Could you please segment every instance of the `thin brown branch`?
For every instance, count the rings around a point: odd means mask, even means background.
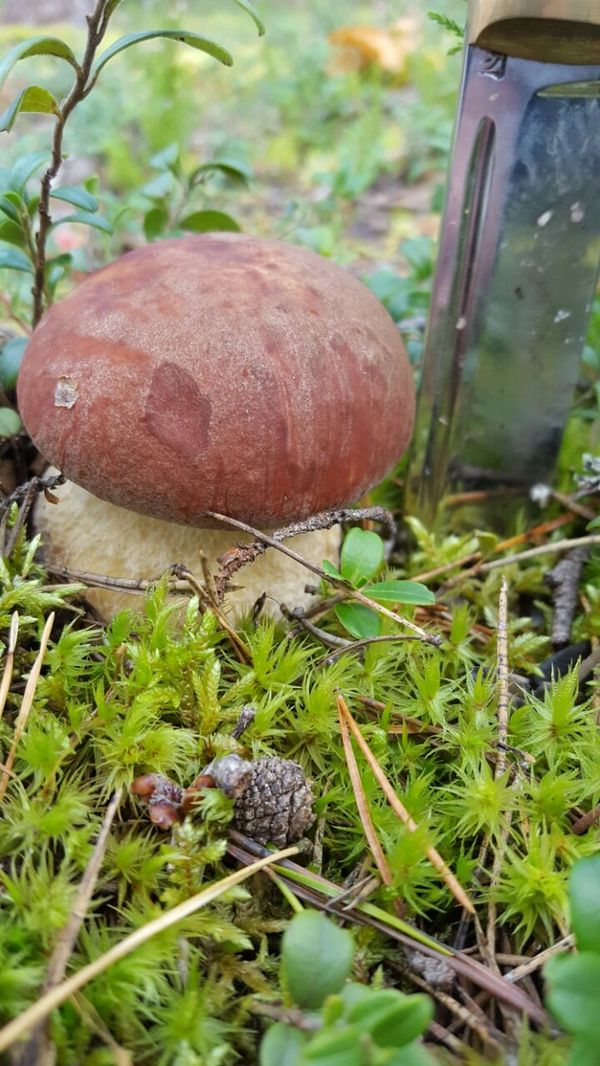
[[[224,525],[250,534],[267,547],[275,548],[307,569],[334,586],[344,590],[348,598],[361,603],[390,619],[416,633],[423,642],[438,647],[441,643],[441,638],[436,635],[430,634],[415,624],[366,596],[343,580],[329,575],[321,568],[310,562],[298,553],[289,548],[278,539],[279,533],[269,535],[241,521],[216,512],[206,511],[204,515]],[[216,581],[218,588],[218,575]]]

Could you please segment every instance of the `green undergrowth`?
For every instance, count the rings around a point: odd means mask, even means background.
[[[339,732],[335,696],[342,693],[364,737],[419,828],[409,832],[392,811],[359,751],[357,757],[364,790],[393,879],[369,898],[389,913],[402,900],[407,921],[452,947],[459,932],[462,910],[424,853],[433,844],[474,902],[484,927],[490,906],[497,908],[497,947],[505,954],[532,955],[553,944],[569,930],[567,879],[576,860],[599,850],[597,829],[577,837],[571,830],[574,813],[588,810],[600,801],[597,710],[592,686],[579,696],[576,668],[511,704],[505,772],[495,776],[498,742],[495,642],[502,571],[509,583],[508,647],[511,669],[534,680],[548,651],[549,591],[543,580],[548,559],[535,559],[465,580],[447,600],[450,622],[442,631],[439,649],[414,640],[376,643],[327,663],[328,650],[310,635],[292,636],[271,620],[245,621],[239,628],[252,662],[241,663],[216,617],[190,597],[183,622],[165,587],[158,585],[138,614],[123,612],[104,628],[82,617],[78,587],[53,585],[34,559],[37,544],[21,541],[1,570],[0,627],[4,662],[12,615],[20,614],[13,681],[0,727],[0,750],[6,759],[28,676],[50,611],[57,612],[50,643],[2,804],[0,827],[0,1023],[12,1019],[38,996],[50,955],[67,921],[109,799],[120,785],[123,793],[86,920],[69,962],[69,972],[77,970],[167,908],[184,900],[232,868],[225,852],[232,802],[208,791],[193,816],[167,834],[150,825],[146,811],[128,792],[134,777],[151,771],[187,786],[213,758],[235,751],[248,759],[275,754],[298,761],[314,784],[320,852],[303,860],[340,886],[361,862],[373,869],[353,795]],[[238,888],[116,963],[52,1015],[51,1032],[60,1063],[84,1066],[126,1061],[184,1066],[257,1061],[257,1049],[267,1021],[256,1014],[256,1003],[278,1003],[279,936],[291,918],[290,904],[271,881],[257,875],[249,888]],[[407,961],[397,944],[371,929],[356,926],[353,979],[415,991],[406,975]],[[433,537],[413,523],[419,542],[400,577],[462,558],[476,538]],[[582,585],[589,610],[575,621],[575,640],[600,633],[599,560],[591,556]],[[520,1062],[552,1062],[550,1043],[540,1051],[532,1035]],[[255,720],[237,742],[231,735],[243,705],[256,708]],[[345,632],[333,612],[318,624],[341,637]],[[396,622],[382,618],[382,634],[402,632]],[[466,925],[465,947],[476,943],[471,922]]]

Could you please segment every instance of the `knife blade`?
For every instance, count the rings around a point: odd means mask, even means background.
[[[551,477],[577,379],[600,263],[600,0],[473,0],[470,6],[467,41],[443,221],[426,338],[412,455],[407,480],[407,509],[431,523],[445,492],[494,486],[528,486]]]

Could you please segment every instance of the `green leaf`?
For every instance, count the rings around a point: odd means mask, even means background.
[[[362,604],[344,603],[336,606],[335,611],[337,618],[352,636],[361,639],[379,636],[381,631],[381,620],[379,615],[372,609]]]
[[[363,588],[362,591],[365,595],[378,602],[385,603],[400,603],[418,605],[427,605],[435,603],[435,594],[424,585],[417,582],[398,580],[389,580],[380,582]]]
[[[48,153],[44,151],[37,151],[28,153],[16,160],[11,169],[10,176],[11,187],[18,192],[22,192],[27,182],[40,167],[48,164]]]
[[[28,344],[28,338],[22,337],[14,337],[7,341],[0,350],[0,382],[3,388],[9,390],[14,388],[16,384],[19,370],[25,350]]]
[[[156,38],[170,39],[187,45],[212,56],[228,67],[233,65],[233,59],[231,55],[226,49],[214,42],[196,33],[188,31],[166,29],[168,30],[156,30],[142,31],[124,36],[115,41],[96,61],[92,69],[92,76],[94,80],[107,63],[115,56],[121,52],[139,43]]]
[[[55,199],[65,202],[75,207],[80,208],[85,211],[96,212],[99,207],[98,200],[84,188],[73,186],[60,186],[51,190],[50,196]]]
[[[315,1066],[363,1066],[365,1060],[359,1032],[355,1029],[350,1027],[339,1030],[324,1030],[313,1037],[305,1051],[303,1062]]]
[[[139,191],[143,195],[150,199],[158,200],[162,199],[174,189],[175,185],[175,179],[171,169],[163,172],[142,186]]]
[[[569,893],[571,912],[571,926],[574,933],[578,949],[582,952],[596,952],[600,957],[600,853],[579,861],[574,867],[570,876]]]
[[[111,16],[122,1],[123,0],[108,0],[108,3],[106,4],[105,11],[104,15],[106,20]]]
[[[0,223],[0,241],[4,241],[10,244],[16,245],[17,247],[22,248],[26,246],[26,241],[21,227],[11,220]]]
[[[188,181],[189,187],[193,188],[197,185],[203,182],[205,178],[216,172],[221,173],[231,181],[239,185],[247,186],[251,175],[251,170],[240,163],[226,160],[221,160],[203,164],[196,168],[190,175]]]
[[[597,1041],[591,1042],[583,1038],[574,1040],[567,1060],[564,1066],[600,1066],[600,1048]]]
[[[20,60],[37,55],[49,55],[66,60],[75,70],[79,69],[74,53],[65,42],[57,38],[45,36],[38,36],[15,45],[0,62],[0,89],[2,87],[12,69]]]
[[[265,27],[256,10],[250,0],[232,0],[236,4],[249,14],[257,27],[259,36],[263,36],[266,32]]]
[[[590,521],[586,526],[586,530],[592,530],[600,528],[600,515]]]
[[[0,209],[14,222],[19,223],[20,216],[18,207],[24,210],[25,206],[21,197],[16,192],[8,191],[6,194],[0,197]]]
[[[5,407],[0,407],[0,438],[6,438],[11,437],[20,432],[22,428],[22,422],[17,412],[11,408]]]
[[[429,1024],[433,1015],[433,1005],[430,997],[420,994],[406,996],[392,988],[372,992],[369,997],[364,999],[348,1011],[348,1022],[358,1025],[363,1033],[368,1033],[380,1048],[399,1048],[409,1044],[424,1032]]]
[[[221,231],[240,232],[240,228],[237,222],[230,216],[224,212],[213,210],[200,210],[189,215],[178,223],[179,228],[186,230],[200,233],[204,232]]]
[[[0,269],[11,269],[27,273],[33,273],[33,267],[31,262],[25,254],[17,250],[8,250],[4,251],[0,251]]]
[[[283,1023],[277,1023],[269,1028],[261,1043],[259,1058],[259,1066],[301,1066],[302,1058],[302,1053],[306,1043],[306,1036],[297,1029]]]
[[[578,955],[561,955],[551,959],[546,965],[544,972],[547,984],[546,1000],[550,1009],[565,1030],[594,1041],[597,1040],[600,997],[600,956],[594,952],[582,952]]]
[[[144,233],[147,241],[152,242],[162,235],[169,220],[168,211],[162,207],[154,207],[144,217],[143,223]]]
[[[323,570],[328,576],[339,579],[343,580],[342,575],[336,567],[328,560],[323,560],[321,565]]]
[[[350,530],[344,539],[341,554],[341,570],[343,577],[354,585],[371,578],[380,570],[384,560],[384,545],[382,539],[375,532],[363,530],[357,527]]]
[[[163,170],[169,170],[175,173],[179,170],[179,163],[180,151],[179,146],[176,142],[170,144],[162,150],[154,155],[150,160],[150,164],[154,169]]]
[[[318,1009],[328,995],[339,992],[350,972],[354,953],[354,944],[352,936],[347,930],[341,929],[319,912],[307,910],[294,916],[283,935],[281,953],[283,970],[288,989],[294,1003],[303,1008]]]
[[[60,108],[53,94],[44,88],[36,85],[31,85],[20,93],[0,116],[0,132],[10,132],[19,113],[31,113],[60,115]]]
[[[110,223],[104,217],[86,211],[82,211],[75,214],[62,217],[56,220],[53,224],[54,229],[61,225],[66,223],[86,225],[112,235],[113,229]]]
[[[433,1057],[420,1042],[415,1041],[407,1046],[395,1051],[391,1056],[385,1060],[387,1066],[439,1066],[439,1060]]]

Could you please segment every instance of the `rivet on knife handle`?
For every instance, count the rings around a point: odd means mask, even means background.
[[[412,458],[407,483],[407,510],[431,521],[445,492],[504,486],[527,487],[551,477],[577,379],[600,263],[600,0],[471,0],[468,40],[505,42],[503,52],[467,42],[450,169],[426,339]],[[587,42],[587,61],[551,62],[508,53],[509,40],[523,42],[533,25],[530,42],[555,49],[559,40]],[[517,20],[524,20],[522,31],[513,32]]]

